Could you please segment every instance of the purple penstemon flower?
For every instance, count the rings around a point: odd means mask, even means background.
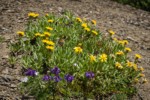
[[[35,71],[37,70],[34,70],[30,68],[26,70],[28,71],[25,72],[25,75],[30,76],[36,76],[38,72]]]
[[[67,74],[65,76],[65,80],[68,82],[72,82],[72,81],[74,78],[74,76]]]
[[[47,81],[51,79],[51,76],[47,75],[44,75],[42,80],[45,81]]]
[[[60,76],[54,76],[53,79],[55,82],[58,82],[62,80]]]
[[[60,73],[60,69],[58,67],[54,67],[51,71],[53,74],[58,75]]]
[[[87,78],[93,78],[94,77],[94,73],[92,72],[86,72],[85,75]]]

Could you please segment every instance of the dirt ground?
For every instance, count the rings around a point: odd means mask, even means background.
[[[133,52],[130,54],[132,55],[136,53],[142,54],[143,58],[139,61],[139,65],[144,67],[145,69],[144,74],[145,72],[146,77],[149,81],[149,83],[145,84],[141,86],[138,92],[138,94],[133,97],[133,100],[150,100],[150,13],[142,10],[136,9],[127,5],[122,5],[112,1],[108,0],[0,0],[0,36],[4,38],[6,38],[1,42],[0,43],[0,100],[20,100],[22,96],[20,95],[18,91],[17,86],[19,84],[21,76],[21,66],[17,65],[13,67],[9,63],[9,50],[8,45],[13,39],[13,38],[18,30],[22,31],[23,30],[25,29],[25,25],[27,21],[27,16],[28,12],[36,12],[40,14],[41,15],[43,15],[47,13],[54,13],[58,15],[62,13],[66,10],[70,11],[77,16],[84,18],[97,20],[98,26],[97,26],[101,31],[102,32],[106,33],[106,29],[110,29],[114,30],[119,38],[127,39],[128,40],[130,44],[128,46],[132,48]],[[26,100],[30,100],[31,98],[30,99],[26,99]]]

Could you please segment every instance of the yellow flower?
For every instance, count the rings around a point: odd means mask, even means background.
[[[37,13],[32,12],[28,13],[28,16],[31,17],[35,18],[39,16],[39,14]]]
[[[137,79],[136,77],[134,80],[135,83],[138,83],[139,81],[138,77]]]
[[[20,36],[24,36],[24,32],[23,31],[19,31],[16,33]]]
[[[127,52],[131,52],[131,49],[129,48],[125,48],[126,53]]]
[[[121,40],[117,42],[123,46],[128,44],[128,41],[126,40]]]
[[[82,22],[81,18],[78,17],[78,18],[75,19],[79,22]]]
[[[115,53],[117,54],[115,55],[124,55],[123,51],[119,51]]]
[[[118,39],[117,38],[113,38],[114,41],[117,42],[118,42]]]
[[[87,28],[87,23],[82,23],[82,25],[80,25],[84,28]]]
[[[110,35],[114,35],[116,33],[114,31],[110,30],[108,31]]]
[[[124,45],[127,45],[128,43],[128,41],[127,40],[123,40]]]
[[[91,20],[92,24],[96,25],[96,20],[92,20],[92,22]]]
[[[142,67],[139,68],[140,71],[144,71],[144,68]]]
[[[41,37],[41,34],[39,33],[35,33],[36,38],[37,37]]]
[[[48,12],[47,14],[46,12],[45,16],[49,16]]]
[[[92,55],[90,55],[90,62],[96,62],[96,56]]]
[[[143,83],[147,83],[149,81],[146,79],[147,78],[143,79]]]
[[[132,67],[133,66],[133,62],[127,61],[126,65],[129,67]]]
[[[92,30],[92,32],[94,35],[98,35],[98,33],[96,31]]]
[[[142,58],[141,55],[137,54],[135,54],[135,59],[139,59]]]
[[[132,65],[134,70],[137,71],[138,71],[138,69],[137,64],[133,63]]]
[[[48,20],[49,23],[53,23],[55,21],[51,19]]]
[[[115,63],[116,68],[121,69],[124,67],[118,62]]]
[[[90,31],[90,29],[86,27],[86,28],[83,29],[88,32]]]
[[[54,51],[54,47],[52,46],[46,46],[46,49],[53,51]]]
[[[145,77],[145,74],[141,74],[140,72],[139,76],[141,77]]]
[[[48,40],[44,39],[44,40],[41,41],[46,44]]]
[[[105,54],[102,54],[102,56],[101,54],[99,58],[101,62],[107,62],[107,55]]]
[[[45,39],[43,40],[42,41],[42,42],[48,45],[54,46],[56,44],[52,41],[50,41],[46,39]]]
[[[52,31],[54,29],[51,27],[46,27],[47,30]]]
[[[46,37],[50,37],[52,35],[48,32],[44,32],[44,34]]]
[[[49,45],[54,46],[56,44],[52,41],[47,41],[46,43]]]
[[[81,47],[74,47],[75,52],[77,53],[81,53],[83,51]]]

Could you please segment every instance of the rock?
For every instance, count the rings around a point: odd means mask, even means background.
[[[8,75],[3,75],[1,76],[0,77],[0,81],[3,82],[9,82],[15,79],[13,78],[15,77]]]
[[[10,87],[13,88],[17,88],[17,85],[13,84],[11,84]]]
[[[4,68],[6,69],[2,70],[2,74],[8,74],[9,73],[8,68]]]

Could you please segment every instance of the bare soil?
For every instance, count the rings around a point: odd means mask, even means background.
[[[21,73],[21,66],[18,65],[12,66],[9,63],[9,55],[10,49],[9,51],[8,44],[12,41],[13,41],[15,35],[18,30],[23,30],[25,29],[25,25],[27,21],[27,16],[28,12],[36,12],[40,14],[41,16],[46,14],[47,13],[53,13],[59,15],[61,15],[65,10],[69,10],[70,11],[77,16],[84,18],[97,20],[98,25],[97,28],[99,28],[102,32],[107,33],[106,30],[110,29],[114,30],[117,34],[116,37],[117,37],[128,40],[130,44],[128,46],[132,48],[133,52],[132,51],[131,55],[138,53],[142,55],[143,57],[139,62],[139,66],[143,66],[145,69],[144,73],[145,73],[147,79],[150,81],[150,12],[148,12],[138,9],[136,9],[127,5],[122,5],[117,3],[110,0],[0,0],[0,36],[5,38],[6,39],[1,42],[0,43],[0,100],[18,100],[23,99],[21,94],[18,91],[17,85],[18,85],[22,76]],[[136,100],[150,100],[150,82],[141,86],[140,87],[137,95],[136,95],[131,99]],[[25,100],[30,100],[31,98],[30,97]]]

